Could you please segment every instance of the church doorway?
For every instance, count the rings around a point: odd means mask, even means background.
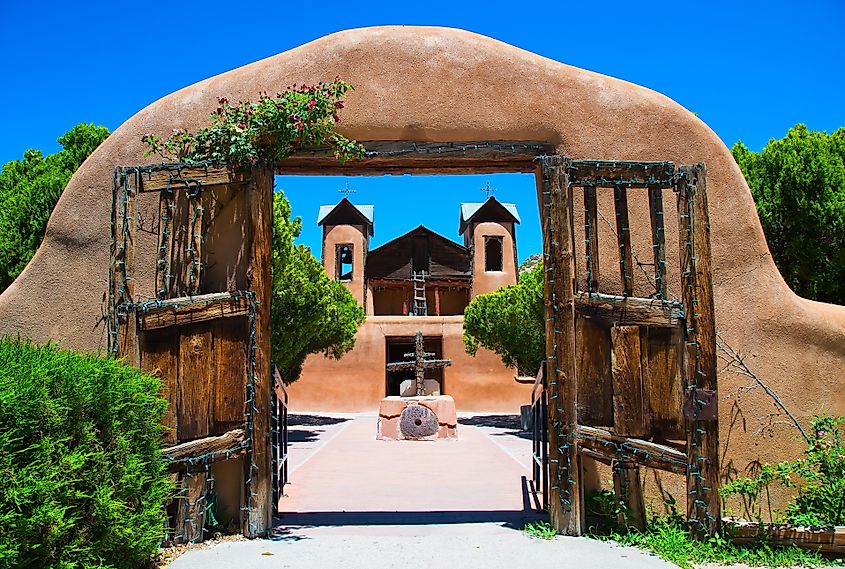
[[[398,370],[389,370],[386,365],[386,373],[385,396],[403,396],[414,395],[415,383],[415,370],[411,368]],[[415,347],[415,341],[413,337],[385,337],[386,364],[412,360]],[[435,382],[438,386],[437,394],[447,394],[444,378],[444,368],[425,369],[425,380]],[[442,336],[431,336],[424,339],[424,352],[432,354],[434,359],[442,359]],[[435,391],[427,388],[428,392]]]

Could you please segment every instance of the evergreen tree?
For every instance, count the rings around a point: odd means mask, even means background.
[[[475,297],[465,309],[463,339],[467,353],[474,356],[480,346],[488,349],[501,356],[502,362],[509,367],[516,367],[522,375],[535,375],[545,355],[545,332],[543,306],[544,300],[543,263],[538,261],[529,271],[520,275],[518,284],[504,287],[493,292]]]
[[[0,172],[0,292],[9,286],[23,270],[36,251],[43,239],[48,219],[60,196],[74,172],[109,134],[108,128],[91,124],[80,123],[59,138],[62,150],[44,157],[41,151],[32,149],[26,151],[22,160],[13,160],[5,164]]]
[[[804,124],[791,128],[783,139],[771,139],[761,153],[752,152],[740,141],[733,146],[732,152],[749,184],[769,247],[776,264],[787,283],[798,294],[814,300],[845,304],[845,128],[840,128],[832,134],[808,130]]]
[[[301,229],[301,218],[291,219],[291,207],[283,192],[277,191],[274,197],[273,252],[273,284],[271,314],[272,356],[286,384],[299,378],[304,360],[309,354],[321,352],[330,357],[339,358],[354,347],[357,329],[365,319],[364,311],[344,285],[329,278],[323,266],[311,253],[308,247],[293,244]]]

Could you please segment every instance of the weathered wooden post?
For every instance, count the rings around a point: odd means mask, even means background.
[[[541,157],[538,197],[543,230],[545,284],[544,289],[547,364],[550,489],[549,510],[551,522],[558,532],[568,535],[580,535],[582,522],[577,445],[577,420],[576,405],[577,383],[575,373],[575,327],[574,296],[575,276],[572,229],[572,192],[568,179],[569,159],[558,155]]]
[[[136,170],[121,171],[116,169],[113,192],[112,231],[112,265],[110,307],[114,316],[111,350],[122,357],[127,364],[138,366],[140,362],[138,342],[137,317],[135,311],[130,308],[136,301],[135,286],[135,233],[133,229],[136,217],[137,199],[140,183],[140,176]]]
[[[247,275],[250,290],[256,293],[254,384],[253,400],[246,403],[253,406],[252,433],[252,460],[245,460],[245,515],[243,519],[243,534],[249,537],[256,537],[268,533],[272,523],[271,445],[269,420],[272,382],[270,363],[270,305],[272,293],[272,230],[274,171],[271,165],[253,166],[248,189],[248,201],[251,237]]]
[[[687,425],[687,454],[689,458],[687,477],[688,502],[687,513],[693,532],[700,537],[711,535],[719,530],[721,519],[721,503],[718,491],[719,483],[717,366],[714,301],[712,288],[710,234],[706,187],[706,172],[704,164],[680,166],[678,182],[678,208],[682,293],[682,301],[685,314],[685,329],[686,345],[682,370],[686,387],[684,407]]]

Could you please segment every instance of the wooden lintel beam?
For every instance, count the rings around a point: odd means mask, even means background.
[[[580,445],[602,455],[608,459],[631,463],[684,475],[687,473],[688,458],[686,454],[673,448],[653,442],[635,438],[621,437],[601,428],[578,425],[578,441]]]
[[[300,149],[293,155],[280,162],[277,166],[278,172],[301,175],[348,174],[352,172],[359,174],[422,174],[476,172],[534,172],[536,168],[534,161],[537,156],[555,153],[554,146],[545,142],[531,141],[478,141],[456,142],[368,141],[361,141],[366,150],[365,158],[339,163],[332,150],[328,148]]]
[[[353,173],[362,175],[519,172],[536,172],[535,159],[539,156],[555,153],[555,145],[539,141],[475,141],[453,142],[373,141],[361,141],[366,150],[365,158],[339,162],[331,148],[302,148],[275,166],[278,172],[300,175],[346,175]],[[169,186],[178,188],[197,180],[204,185],[246,183],[247,174],[225,165],[217,164],[187,166],[174,164],[138,168],[142,182],[141,192],[159,191]]]
[[[572,161],[569,172],[571,184],[577,186],[588,186],[611,187],[617,185],[642,188],[651,187],[671,187],[674,183],[675,168],[672,163],[664,162],[593,161]]]
[[[633,325],[663,327],[676,327],[680,325],[684,314],[682,308],[678,304],[655,299],[628,297],[580,292],[576,296],[576,311],[583,316],[603,319],[618,325]]]
[[[170,462],[169,469],[178,469],[181,462],[209,455],[208,459],[212,461],[221,460],[239,455],[244,452],[245,433],[244,429],[235,429],[227,432],[222,435],[207,437],[182,443],[162,450],[162,454]]]
[[[410,161],[406,163],[389,165],[369,163],[345,163],[345,164],[309,161],[303,159],[293,163],[285,163],[278,168],[278,174],[283,175],[312,176],[368,176],[435,175],[460,175],[514,173],[535,173],[536,169],[534,165],[528,162],[499,162],[443,159],[439,162],[427,161]]]
[[[152,304],[148,307],[141,307],[138,312],[139,329],[146,331],[159,328],[189,324],[211,320],[224,317],[246,316],[250,310],[250,303],[245,296],[234,293],[213,293],[209,294],[177,298]]]

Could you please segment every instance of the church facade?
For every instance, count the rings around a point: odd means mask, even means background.
[[[481,348],[475,358],[466,354],[463,342],[463,313],[471,298],[517,282],[516,226],[521,222],[515,204],[503,203],[491,196],[483,203],[461,203],[459,230],[463,245],[421,226],[372,250],[368,245],[374,233],[374,206],[352,204],[346,197],[333,206],[321,206],[317,221],[322,228],[322,261],[328,275],[346,286],[365,311],[367,320],[358,331],[355,348],[338,360],[314,353],[305,362],[301,378],[289,387],[291,409],[301,411],[374,412],[384,396],[411,394],[413,370],[390,371],[387,364],[407,360],[418,331],[423,333],[425,351],[438,359],[450,359],[451,366],[425,371],[427,394],[452,395],[459,411],[519,412],[519,406],[529,402],[531,384],[515,379],[516,371],[503,365],[498,355]]]

